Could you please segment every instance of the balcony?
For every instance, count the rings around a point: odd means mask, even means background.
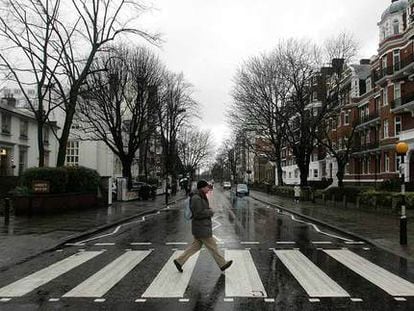
[[[376,141],[365,144],[355,144],[352,148],[352,152],[355,153],[363,153],[377,151],[377,150],[379,147],[379,140],[374,140]]]
[[[373,78],[374,82],[380,85],[387,81],[387,77],[392,80],[399,79],[410,75],[414,73],[414,54],[410,54],[403,58],[397,63],[392,66],[389,66],[373,72]]]
[[[374,126],[378,123],[380,122],[379,113],[376,111],[369,114],[359,118],[359,119],[357,122],[356,129],[360,128],[362,129],[370,126]]]
[[[414,110],[414,92],[413,94],[409,94],[393,100],[392,102],[391,100],[391,111],[395,113],[404,112],[410,112]]]

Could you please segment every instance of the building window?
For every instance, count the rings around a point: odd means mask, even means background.
[[[345,125],[349,125],[349,110],[346,110],[344,114],[344,123]]]
[[[26,139],[27,139],[28,135],[28,121],[26,120],[20,120],[20,137]]]
[[[44,160],[44,165],[45,167],[49,167],[50,157],[50,151],[46,150],[45,149]]]
[[[371,79],[370,77],[366,79],[366,92],[370,92],[371,90]]]
[[[383,123],[383,138],[387,138],[389,137],[388,126],[388,120],[384,120]]]
[[[67,145],[66,154],[66,165],[71,166],[78,166],[79,164],[79,141],[68,141]]]
[[[10,134],[11,132],[11,115],[7,113],[3,112],[2,115],[1,122],[1,133],[4,134]]]
[[[396,71],[400,69],[400,50],[394,50],[393,53],[393,60],[394,70],[396,70]]]
[[[384,170],[385,172],[389,172],[390,169],[389,164],[390,166],[390,161],[389,157],[387,153],[385,153],[384,156]]]
[[[317,178],[318,176],[318,169],[314,169],[313,172],[314,178]]]
[[[401,97],[401,84],[399,83],[395,83],[394,86],[394,100],[400,99]]]
[[[393,29],[393,33],[394,35],[399,34],[399,22],[398,20],[394,20],[392,25]]]
[[[395,119],[395,136],[399,135],[402,129],[402,123],[401,118],[400,116],[396,116]]]
[[[383,90],[383,106],[387,106],[388,104],[388,94],[387,85]]]
[[[387,67],[387,56],[384,56],[382,59],[382,70],[385,71]]]
[[[22,175],[22,174],[27,167],[27,149],[21,147],[19,150],[19,157],[18,170],[18,174],[19,176]]]

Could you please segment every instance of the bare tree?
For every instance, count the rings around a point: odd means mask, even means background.
[[[167,186],[169,175],[176,181],[176,171],[178,155],[177,150],[178,135],[180,131],[187,123],[191,117],[195,115],[198,103],[192,98],[192,86],[185,81],[183,74],[166,73],[161,87],[158,91],[159,97],[158,99],[160,107],[158,110],[158,120],[162,149],[163,147],[164,167],[164,175]],[[168,204],[168,196],[166,193],[166,204]]]
[[[118,47],[111,52],[103,55],[90,67],[95,72],[87,77],[88,89],[82,93],[84,100],[80,102],[78,116],[82,126],[83,138],[90,140],[99,140],[104,142],[121,161],[123,176],[128,178],[129,187],[132,181],[131,168],[138,149],[143,147],[144,143],[155,131],[157,124],[157,113],[159,108],[156,96],[158,86],[162,83],[163,67],[157,56],[145,48],[125,49]]]
[[[62,166],[65,162],[67,140],[69,139],[70,130],[76,110],[79,97],[88,75],[92,73],[91,67],[97,54],[104,51],[105,46],[121,34],[134,34],[144,38],[152,42],[156,42],[158,37],[149,33],[138,29],[132,25],[133,21],[140,16],[142,12],[146,11],[147,7],[137,1],[115,0],[71,0],[72,8],[77,14],[77,19],[69,26],[63,22],[56,30],[59,37],[59,44],[55,48],[56,53],[62,53],[63,57],[59,64],[63,67],[62,76],[55,75],[55,79],[56,91],[60,96],[64,105],[65,118],[61,134],[59,138],[59,147],[57,161],[57,166]]]
[[[279,185],[283,185],[283,179],[281,163],[281,151],[285,120],[282,113],[284,101],[288,91],[288,86],[284,80],[280,78],[280,65],[276,60],[274,55],[263,55],[250,58],[238,71],[234,80],[234,85],[232,93],[233,103],[228,110],[229,122],[241,135],[248,146],[250,150],[255,150],[251,140],[247,138],[252,130],[258,135],[265,136],[271,144],[267,157],[276,162],[277,168]]]
[[[352,33],[348,32],[344,30],[337,34],[332,36],[325,40],[323,47],[327,60],[329,61],[333,59],[344,59],[345,63],[349,63],[355,60],[355,58],[358,54],[359,50],[359,44]]]
[[[38,167],[44,166],[45,154],[44,136],[43,132],[51,113],[59,106],[54,99],[52,88],[54,77],[58,70],[62,54],[53,54],[53,46],[57,45],[58,39],[55,29],[59,23],[58,19],[61,8],[61,1],[44,0],[46,1],[24,0],[20,1],[2,0],[0,12],[0,35],[3,39],[3,46],[0,52],[0,66],[7,80],[18,86],[29,108],[33,113],[37,123],[37,142],[39,154]],[[32,89],[36,90],[35,95],[29,93]]]
[[[194,178],[194,174],[196,169],[207,163],[212,155],[212,150],[211,133],[208,131],[196,130],[198,129],[193,130],[189,127],[179,133],[178,142],[178,155],[181,161],[186,173],[190,173],[190,179],[193,180]]]

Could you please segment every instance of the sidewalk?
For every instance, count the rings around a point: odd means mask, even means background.
[[[30,218],[26,217],[17,217],[11,216],[9,225],[5,225],[3,216],[0,216],[0,271],[8,267],[27,260],[47,250],[52,249],[63,243],[94,232],[99,231],[143,214],[147,214],[165,207],[165,196],[157,196],[156,200],[142,201],[116,202],[111,206],[107,207],[92,208],[81,211],[73,211],[62,214],[34,216]],[[182,198],[183,194],[179,193],[170,199],[171,203]]]
[[[269,204],[276,205],[282,209],[304,217],[352,235],[356,238],[369,242],[378,247],[384,249],[397,255],[414,261],[414,211],[408,210],[407,214],[408,218],[407,233],[408,246],[401,246],[399,243],[399,215],[393,214],[385,214],[379,211],[371,211],[353,208],[334,207],[329,201],[324,205],[320,203],[313,203],[308,201],[295,204],[292,199],[273,195],[269,195],[258,191],[251,191],[251,196],[261,201]]]

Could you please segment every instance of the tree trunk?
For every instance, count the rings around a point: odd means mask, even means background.
[[[280,152],[279,155],[276,155],[276,159],[277,173],[277,178],[278,182],[277,184],[278,186],[282,186],[284,185],[283,178],[283,172],[281,163]]]
[[[127,185],[128,189],[131,189],[132,187],[132,174],[131,172],[132,160],[128,158],[120,158],[122,165],[122,176],[125,178],[127,178]]]
[[[338,179],[338,186],[339,188],[343,188],[343,182],[345,167],[346,164],[340,163],[338,161],[338,170],[336,175]]]
[[[38,122],[37,125],[38,132],[37,135],[37,139],[39,155],[38,164],[39,167],[44,167],[45,153],[44,147],[43,132],[43,122]]]

